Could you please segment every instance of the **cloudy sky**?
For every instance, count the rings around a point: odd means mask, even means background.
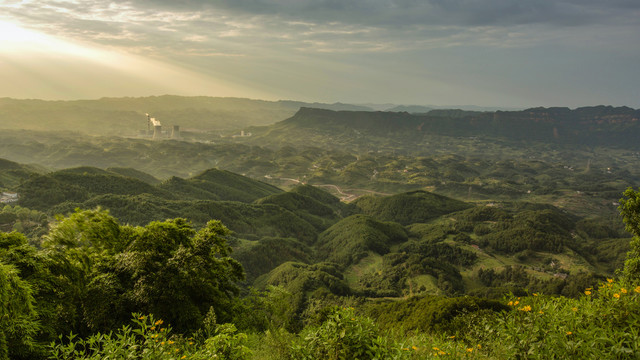
[[[509,107],[549,106],[622,105],[640,108],[640,0],[140,0],[124,1],[80,0],[0,0],[0,97],[56,99],[70,99],[171,94],[247,97],[271,100],[284,99],[327,102],[502,106]]]

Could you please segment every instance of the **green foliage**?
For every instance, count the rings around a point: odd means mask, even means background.
[[[369,318],[357,316],[353,308],[334,308],[328,315],[326,319],[320,326],[306,329],[300,336],[301,341],[293,345],[291,358],[298,359],[328,359],[332,360],[353,359],[392,359],[401,357],[399,348],[380,335],[373,321]]]
[[[160,184],[159,188],[171,193],[182,198],[193,199],[227,200],[232,201],[251,202],[259,198],[283,192],[279,188],[256,180],[227,171],[215,169],[209,169],[190,179],[182,179],[174,177]]]
[[[638,341],[638,331],[640,303],[640,289],[627,289],[621,284],[609,279],[609,283],[601,284],[597,289],[587,288],[579,299],[572,299],[561,297],[551,297],[535,294],[529,297],[510,298],[507,304],[514,309],[500,316],[480,318],[465,336],[468,341],[482,344],[489,356],[496,358],[575,359],[593,358],[602,359],[635,359],[640,353],[640,345]]]
[[[380,302],[369,305],[367,312],[376,319],[379,325],[384,328],[394,328],[406,331],[437,333],[443,332],[450,335],[456,335],[466,330],[467,326],[464,320],[474,313],[496,312],[508,309],[505,305],[498,301],[467,296],[450,298],[438,296],[422,296],[410,298],[404,301]]]
[[[20,277],[18,272],[15,267],[0,262],[0,359],[5,360],[10,359],[27,358],[33,354],[36,346],[34,339],[40,328],[34,303],[31,285]]]
[[[247,281],[252,281],[256,278],[267,273],[281,264],[289,261],[306,263],[310,263],[312,259],[313,250],[308,246],[292,238],[284,238],[266,237],[239,248],[234,251],[233,257],[241,263],[246,272]]]
[[[379,197],[367,196],[357,199],[354,203],[363,213],[385,221],[393,221],[405,225],[422,222],[449,213],[462,210],[471,206],[460,201],[424,191],[415,191],[413,192],[399,194],[387,197]]]
[[[274,269],[269,273],[257,279],[255,283],[257,287],[280,286],[288,293],[292,295],[288,300],[291,311],[291,315],[284,326],[286,330],[296,332],[302,330],[303,320],[303,315],[311,298],[324,296],[330,294],[345,296],[350,294],[351,290],[344,280],[341,272],[335,264],[327,263],[319,263],[311,265],[291,262],[286,262]]]
[[[96,333],[85,339],[78,338],[72,333],[65,339],[60,335],[59,342],[55,342],[50,345],[52,359],[61,360],[82,359],[86,360],[99,359],[144,359],[148,360],[203,359],[219,358],[225,360],[238,360],[247,359],[251,352],[244,344],[246,340],[246,334],[236,333],[236,327],[232,324],[215,325],[213,332],[202,344],[195,344],[193,339],[172,334],[172,329],[170,325],[164,326],[164,321],[160,319],[156,321],[153,315],[143,316],[134,313],[134,326],[125,325],[115,333]]]
[[[230,233],[219,221],[211,221],[197,232],[187,221],[179,218],[162,222],[153,222],[144,227],[121,227],[107,212],[99,210],[79,211],[66,218],[60,218],[46,238],[44,245],[50,253],[53,261],[63,265],[66,270],[63,276],[69,280],[69,287],[66,292],[72,297],[74,316],[71,329],[82,334],[92,331],[108,331],[125,322],[131,312],[140,311],[157,314],[172,322],[180,332],[191,330],[202,320],[210,306],[214,306],[217,316],[223,320],[231,318],[232,301],[238,294],[237,282],[243,279],[242,266],[230,257],[231,250],[224,239]]]
[[[483,246],[489,246],[495,250],[507,253],[515,253],[527,249],[541,251],[547,251],[557,253],[562,251],[565,246],[573,244],[570,232],[574,226],[573,221],[568,217],[557,211],[549,210],[542,210],[540,211],[524,211],[519,213],[510,220],[504,221],[491,226],[491,232],[483,236],[479,243]]]
[[[256,204],[273,204],[291,211],[315,227],[318,231],[322,231],[332,225],[339,220],[339,216],[332,208],[309,196],[303,195],[297,192],[292,191],[284,193],[273,195],[257,200]],[[336,208],[340,209],[340,207],[334,205]]]
[[[631,188],[628,188],[624,193],[625,198],[620,199],[620,204],[619,209],[623,217],[623,220],[626,226],[626,230],[633,234],[634,236],[630,244],[630,249],[628,253],[622,273],[626,280],[635,283],[640,282],[640,192],[635,191]]]
[[[318,256],[322,259],[334,262],[342,266],[348,266],[349,264],[356,263],[371,251],[382,255],[388,252],[392,244],[402,242],[407,240],[407,235],[405,230],[399,224],[391,222],[381,222],[376,220],[372,217],[365,215],[353,215],[340,221],[319,235],[316,245],[318,248]]]

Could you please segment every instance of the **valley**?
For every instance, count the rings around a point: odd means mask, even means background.
[[[166,314],[183,331],[193,330],[185,319],[209,316],[238,325],[243,331],[260,333],[273,325],[297,335],[333,306],[357,305],[361,313],[376,318],[382,327],[393,327],[393,321],[430,333],[455,337],[453,317],[422,325],[392,318],[412,309],[414,302],[430,302],[420,308],[429,309],[442,300],[466,310],[500,311],[504,296],[526,297],[537,293],[581,301],[586,288],[595,288],[622,269],[632,240],[619,214],[623,192],[640,184],[636,138],[640,132],[639,111],[627,108],[596,107],[571,110],[558,108],[487,112],[436,109],[424,114],[302,108],[285,119],[262,125],[256,117],[245,120],[252,125],[228,129],[227,134],[244,133],[252,136],[222,136],[196,120],[180,140],[61,131],[57,129],[6,129],[0,132],[0,189],[7,199],[0,207],[0,225],[4,243],[0,259],[10,262],[19,247],[37,257],[41,248],[56,251],[93,286],[77,288],[81,303],[95,295],[89,291],[105,291],[106,298],[128,297],[116,311],[119,321],[126,321],[129,310],[143,308]],[[179,315],[141,300],[127,290],[129,278],[160,264],[153,261],[192,261],[188,260],[153,260],[143,247],[152,246],[156,259],[198,249],[199,240],[213,233],[226,265],[229,286],[215,309],[205,309],[194,294],[186,295],[176,282],[174,290],[194,301],[193,313]],[[102,308],[91,308],[93,321],[78,311],[70,328],[82,335],[113,329]],[[208,99],[172,99],[162,102],[165,111],[198,112],[187,107]],[[91,107],[117,105],[132,110],[137,99],[110,99],[93,102]],[[287,308],[261,319],[260,310],[267,303]],[[36,304],[55,294],[49,290],[36,292]],[[238,318],[238,308],[253,314],[249,320]],[[144,291],[161,294],[155,284],[147,284]],[[77,296],[57,289],[59,296]]]

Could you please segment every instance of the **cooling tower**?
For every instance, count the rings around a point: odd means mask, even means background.
[[[171,138],[174,139],[179,139],[180,137],[180,126],[178,125],[173,125],[173,129],[171,134]]]
[[[160,139],[162,136],[162,126],[160,125],[154,125],[154,128],[153,139]]]

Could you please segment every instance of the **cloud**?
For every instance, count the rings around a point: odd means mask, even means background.
[[[213,8],[233,11],[237,14],[247,14],[276,16],[288,19],[302,19],[316,23],[327,22],[337,22],[374,26],[402,26],[422,24],[468,26],[500,26],[539,23],[565,26],[586,25],[596,23],[618,23],[621,18],[630,19],[637,24],[638,20],[633,18],[631,12],[637,13],[640,8],[640,3],[634,0],[476,0],[221,0],[213,2],[208,0],[174,1],[169,0],[136,0],[139,5],[180,11],[189,10],[199,11]]]
[[[594,0],[297,0],[135,0],[117,3],[94,0],[70,1],[49,0],[10,2],[0,8],[21,22],[65,37],[115,46],[161,53],[176,51],[185,55],[203,53],[237,55],[268,51],[341,52],[369,52],[394,51],[467,45],[471,44],[502,47],[525,46],[535,43],[536,38],[548,39],[544,32],[554,32],[562,37],[562,31],[572,32],[575,27],[590,27],[599,24],[613,24],[637,28],[640,23],[640,2],[629,0],[612,0],[605,2]]]

